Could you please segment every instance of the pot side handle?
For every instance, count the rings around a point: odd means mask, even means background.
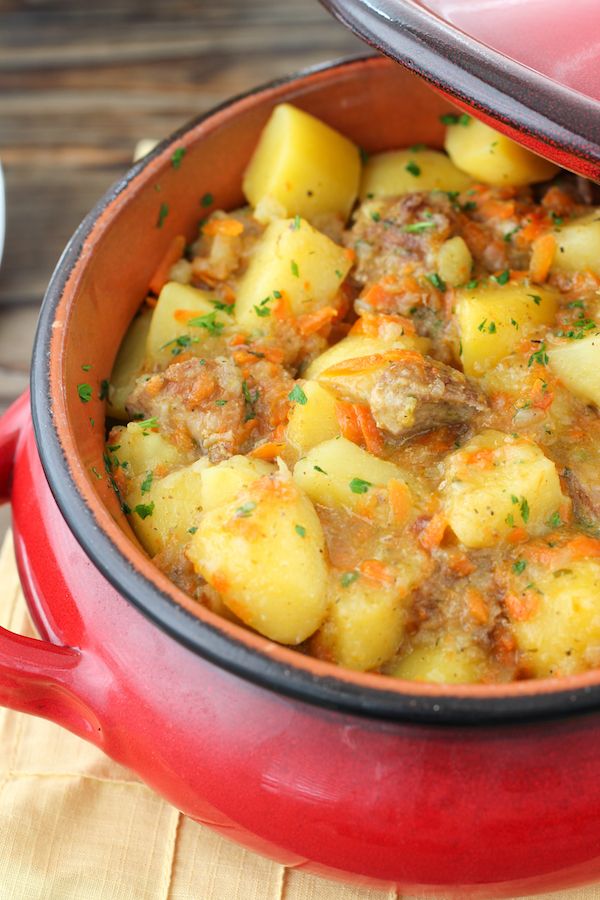
[[[0,626],[0,704],[21,711],[58,720],[78,733],[89,730],[81,721],[81,711],[73,689],[73,677],[81,657],[79,651],[73,648],[54,645],[50,642],[15,634]],[[21,432],[29,417],[29,392],[27,391],[14,402],[0,419],[0,503],[7,502],[10,498],[13,464]]]

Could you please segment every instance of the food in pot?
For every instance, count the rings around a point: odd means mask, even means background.
[[[421,145],[365,156],[348,138],[288,103],[274,109],[242,181],[249,206],[231,211],[216,209],[209,193],[202,200],[208,212],[190,246],[177,234],[150,281],[148,295],[121,346],[108,390],[108,415],[113,421],[106,447],[106,467],[137,537],[159,568],[200,604],[275,641],[342,666],[413,680],[486,683],[573,673],[600,665],[600,213],[591,203],[590,187],[462,113],[445,115],[447,154]]]

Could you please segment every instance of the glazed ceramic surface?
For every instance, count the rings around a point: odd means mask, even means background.
[[[370,150],[420,142],[439,145],[442,135],[438,117],[448,104],[413,76],[378,58],[339,65],[258,91],[183,130],[130,173],[88,217],[66,251],[46,299],[35,350],[33,389],[35,437],[26,396],[0,422],[0,497],[12,499],[16,552],[24,589],[42,642],[0,631],[0,703],[52,719],[100,746],[186,813],[242,843],[287,864],[346,879],[441,895],[500,897],[600,880],[600,728],[598,672],[563,680],[493,687],[443,687],[411,684],[344,672],[276,645],[220,619],[190,601],[156,570],[133,540],[103,471],[103,407],[101,385],[165,244],[175,233],[196,231],[200,198],[209,190],[225,209],[240,203],[240,175],[272,106],[286,98],[326,120]],[[186,146],[185,164],[174,170],[169,157],[176,146]],[[94,386],[90,402],[80,401],[76,385],[85,379]]]

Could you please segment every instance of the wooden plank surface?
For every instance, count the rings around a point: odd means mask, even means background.
[[[169,0],[108,0],[96,5],[72,0],[0,0],[0,156],[5,174],[7,194],[7,232],[4,256],[0,270],[0,413],[27,385],[30,354],[39,304],[52,271],[70,234],[104,191],[128,168],[135,143],[141,137],[162,138],[185,122],[228,97],[276,77],[332,58],[363,52],[364,46],[328,15],[316,0]],[[0,511],[0,535],[6,526],[6,511]]]

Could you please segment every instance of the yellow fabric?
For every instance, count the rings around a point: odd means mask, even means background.
[[[330,882],[274,863],[242,849],[186,818],[144,785],[132,773],[108,759],[101,751],[47,721],[6,710],[0,710],[0,900],[410,900],[392,891],[355,888]],[[0,624],[18,633],[35,635],[19,586],[10,534],[0,554]],[[600,900],[600,886],[552,894],[553,900]]]

